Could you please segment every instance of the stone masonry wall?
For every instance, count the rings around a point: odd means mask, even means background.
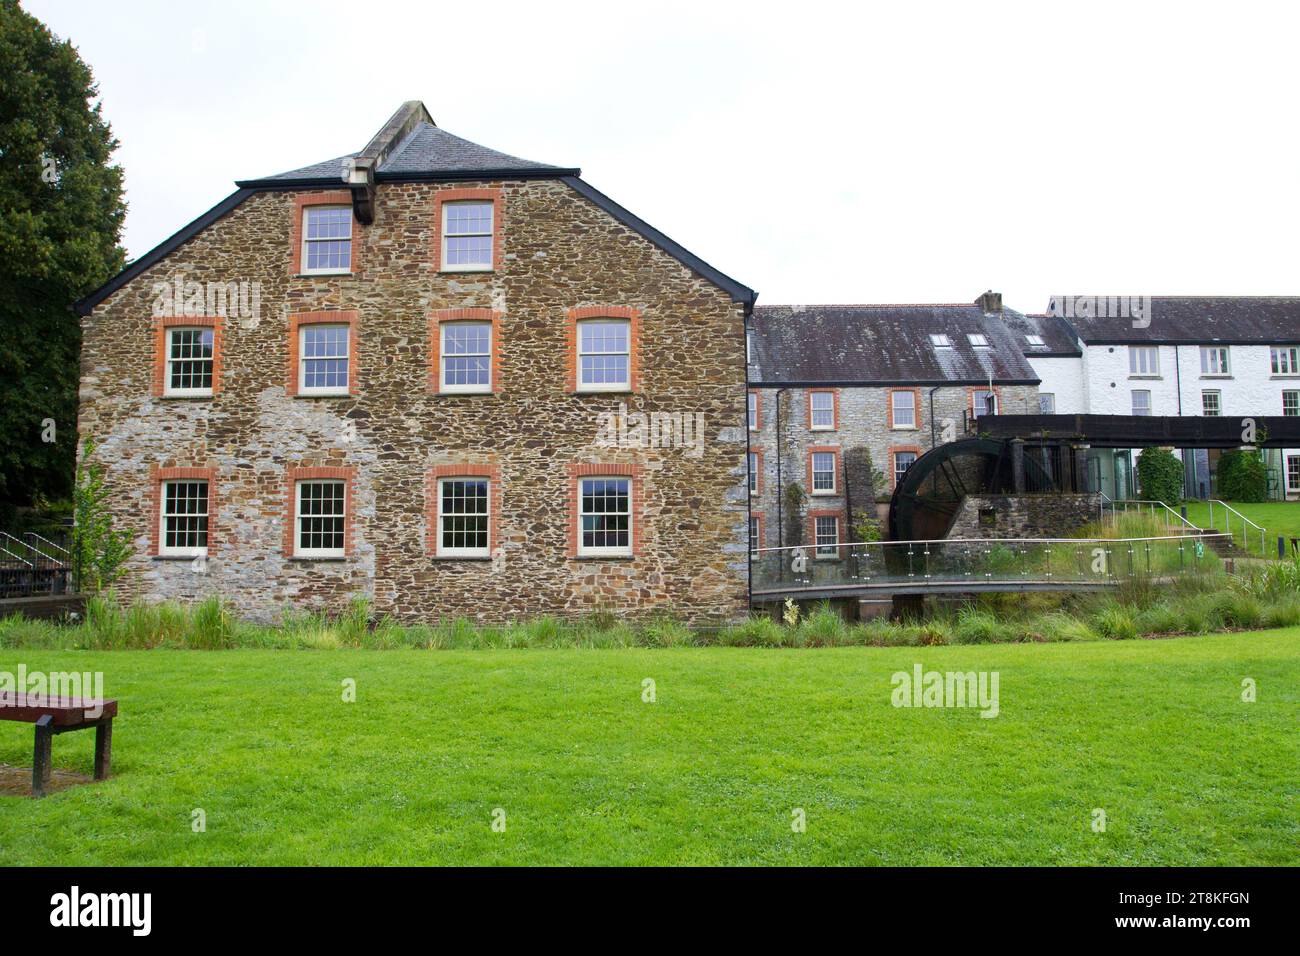
[[[1089,523],[1098,520],[1100,496],[1096,494],[970,495],[963,500],[948,534],[949,538],[1060,538]]]
[[[408,621],[465,616],[487,622],[606,609],[633,616],[663,611],[694,622],[736,618],[746,610],[743,306],[557,180],[456,183],[380,184],[372,226],[353,225],[356,273],[346,276],[298,276],[291,269],[296,193],[258,193],[106,300],[85,319],[79,430],[95,440],[118,526],[134,529],[136,550],[120,594],[187,601],[218,592],[253,620],[274,620],[285,605],[338,610],[353,596],[370,595],[377,612]],[[156,398],[151,387],[155,367],[154,284],[180,277],[197,282],[260,282],[260,316],[221,322],[219,389],[214,398]],[[499,474],[498,561],[439,559],[427,551],[426,485],[435,466],[489,466]],[[631,559],[580,559],[569,557],[571,468],[592,464],[638,466],[638,549]],[[566,391],[567,310],[600,304],[639,310],[639,392],[577,396]],[[322,466],[351,469],[351,552],[343,561],[298,560],[284,555],[289,468]],[[499,311],[499,390],[489,395],[438,395],[430,388],[431,312],[458,307]],[[290,313],[356,310],[356,393],[343,397],[290,397],[287,393]],[[500,188],[501,256],[493,273],[441,273],[434,268],[434,194],[442,188]],[[212,469],[215,506],[207,561],[163,560],[149,553],[160,468]],[[699,455],[684,448],[597,447],[601,415],[622,405],[630,411],[702,413],[706,431]]]

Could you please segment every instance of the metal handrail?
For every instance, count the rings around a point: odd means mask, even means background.
[[[1155,506],[1159,506],[1179,520],[1184,525],[1194,532],[1200,533],[1205,530],[1197,526],[1179,512],[1172,508],[1163,501],[1153,500],[1127,499],[1114,500],[1110,500],[1112,515],[1115,515],[1115,505],[1124,505],[1127,513],[1127,505],[1151,506],[1151,512],[1155,514]]]
[[[59,545],[37,533],[33,532],[25,532],[24,537],[37,539],[53,550],[70,558],[72,553],[67,549]],[[48,558],[53,556],[46,555]]]
[[[1019,544],[1116,544],[1157,541],[1187,541],[1188,535],[1177,535],[1127,538],[950,538],[940,539],[882,540],[867,542],[841,542],[821,546],[836,549],[877,546],[964,544],[996,544],[1004,546]],[[812,544],[751,549],[750,554],[788,551],[817,547]],[[1217,532],[1213,534],[1201,533],[1200,538],[1216,538],[1231,537],[1229,533]]]
[[[0,547],[0,553],[2,553],[34,570],[35,568],[35,564],[1,546]]]
[[[1260,552],[1262,556],[1267,556],[1266,535],[1266,529],[1256,523],[1224,501],[1219,499],[1208,499],[1210,514],[1210,522],[1213,527],[1213,511],[1215,503],[1221,506],[1230,514],[1236,516],[1242,520],[1242,548],[1248,552],[1246,524],[1260,532]],[[1225,515],[1225,530],[1230,532],[1231,519]]]

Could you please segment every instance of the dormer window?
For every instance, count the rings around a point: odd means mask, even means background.
[[[987,338],[984,334],[967,334],[969,344],[974,348],[986,349],[990,347]]]
[[[1042,347],[1046,345],[1041,335],[1031,334],[1026,334],[1025,338],[1028,344],[1033,347]]]
[[[951,348],[952,344],[951,340],[947,334],[930,334],[930,340],[933,347],[938,348]]]

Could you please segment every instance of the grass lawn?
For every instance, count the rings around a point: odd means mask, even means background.
[[[0,843],[7,864],[1300,864],[1297,770],[1300,765],[1300,628],[1169,640],[919,648],[420,651],[0,651],[0,670],[103,670],[107,694],[120,699],[112,779],[34,799],[0,796]],[[1000,715],[986,720],[975,710],[891,707],[891,674],[920,662],[926,669],[1000,672]],[[54,738],[55,768],[88,771],[94,734],[84,731]],[[30,767],[32,726],[0,721],[0,762]],[[1240,701],[1242,678],[1258,682],[1258,702]],[[341,702],[343,679],[357,680],[357,703]],[[807,832],[792,832],[792,808],[806,811]],[[206,811],[206,833],[190,830],[195,807]],[[642,702],[644,678],[653,678],[658,702]],[[1091,830],[1094,807],[1106,812],[1105,833]],[[506,811],[506,832],[490,828],[495,807]]]
[[[1278,535],[1300,537],[1300,502],[1230,503],[1236,510],[1268,531],[1267,544],[1271,555],[1276,553],[1276,539]],[[1202,528],[1210,526],[1210,511],[1208,503],[1200,501],[1187,501],[1188,519]],[[1214,526],[1224,531],[1225,513],[1217,504],[1214,509]],[[1230,514],[1232,532],[1240,539],[1241,520]],[[1258,532],[1248,527],[1253,548],[1258,548]]]

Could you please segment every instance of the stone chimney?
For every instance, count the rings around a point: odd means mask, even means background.
[[[974,304],[980,307],[985,314],[999,314],[1003,311],[1002,294],[988,290],[976,299]]]

